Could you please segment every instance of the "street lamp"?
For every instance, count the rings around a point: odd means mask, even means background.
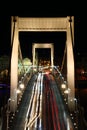
[[[24,89],[24,87],[25,87],[23,83],[22,83],[20,84],[19,85],[20,89]]]
[[[11,99],[9,98],[7,102],[7,130],[8,130],[9,126],[9,119],[10,107],[10,103]]]

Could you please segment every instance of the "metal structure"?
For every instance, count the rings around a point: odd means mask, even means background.
[[[70,92],[68,95],[68,104],[71,110],[74,110],[75,105],[74,100],[75,92],[74,87],[75,89],[74,70],[74,57],[73,53],[74,33],[74,16],[61,17],[51,18],[30,18],[32,17],[24,18],[16,16],[12,16],[11,19],[11,41],[12,47],[11,64],[11,96],[10,94],[11,100],[10,107],[12,112],[15,112],[17,107],[17,92],[16,94],[18,83],[18,54],[19,40],[19,36],[18,38],[19,31],[50,31],[48,32],[55,31],[64,31],[66,32],[66,36],[67,52],[67,75],[68,89],[69,87],[71,91]],[[52,66],[53,64],[53,59],[52,61]]]

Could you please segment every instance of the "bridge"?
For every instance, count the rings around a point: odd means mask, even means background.
[[[10,98],[8,99],[7,106],[7,124],[6,126],[7,130],[37,130],[35,129],[42,130],[78,130],[82,129],[83,125],[80,124],[79,120],[80,116],[79,111],[79,105],[77,104],[77,100],[75,96],[75,90],[74,57],[73,49],[74,45],[74,16],[70,16],[57,18],[24,18],[16,16],[12,16],[11,19],[11,42],[12,50],[11,55],[11,59],[10,86]],[[54,44],[52,43],[33,43],[32,46],[32,51],[33,61],[31,66],[27,66],[26,70],[23,64],[22,53],[20,43],[18,36],[20,31],[39,31],[37,32],[42,31],[47,31],[51,32],[53,31],[66,32],[66,41],[63,59],[62,64],[60,69],[59,67],[54,65]],[[50,48],[51,52],[51,64],[44,67],[45,66],[39,66],[38,63],[38,57],[35,50],[37,48]],[[65,55],[67,60],[66,64],[67,68],[66,79],[63,75],[63,68],[65,60]],[[18,73],[18,60],[20,59],[23,66],[22,69],[22,75]]]

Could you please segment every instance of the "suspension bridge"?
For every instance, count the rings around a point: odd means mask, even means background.
[[[11,53],[10,80],[10,98],[8,99],[7,106],[7,116],[6,120],[7,122],[6,126],[6,130],[79,130],[84,128],[82,128],[84,124],[84,122],[81,126],[80,121],[82,122],[83,118],[82,120],[79,113],[79,108],[76,97],[75,96],[75,90],[74,57],[73,49],[74,45],[74,16],[61,17],[55,18],[24,18],[16,16],[12,16],[11,19],[11,43],[12,49]],[[58,68],[60,67],[54,65],[54,44],[52,43],[33,43],[32,46],[32,54],[33,60],[32,65],[25,69],[24,65],[22,69],[23,74],[22,75],[18,74],[18,59],[20,59],[23,66],[22,57],[22,53],[19,40],[18,35],[20,31],[39,31],[37,32],[42,31],[48,31],[50,32],[55,31],[59,32],[63,31],[66,32],[66,41],[62,63],[61,68]],[[38,57],[35,50],[37,48],[50,48],[51,52],[51,65],[49,66],[38,66]],[[67,58],[66,67],[67,71],[66,75],[66,79],[63,75],[63,71],[64,63]]]

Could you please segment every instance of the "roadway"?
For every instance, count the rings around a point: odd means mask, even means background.
[[[74,130],[70,117],[62,99],[61,95],[55,80],[52,74],[42,73],[41,72],[34,75],[33,75],[28,84],[25,90],[19,107],[18,108],[17,112],[13,121],[10,127],[10,130]]]

